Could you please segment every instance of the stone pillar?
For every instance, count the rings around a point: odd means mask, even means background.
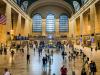
[[[26,17],[25,22],[24,32],[24,36],[28,36],[30,30],[29,27],[30,29],[29,21]]]
[[[91,30],[91,34],[94,34],[95,32],[95,5],[91,5],[90,8],[90,20]]]
[[[42,19],[42,36],[46,36],[46,19]]]
[[[84,23],[83,14],[81,12],[80,19],[80,35],[83,35],[83,31],[84,27],[83,29]],[[83,43],[83,36],[80,36],[80,40],[81,38],[82,40],[80,44],[82,45]]]
[[[21,14],[19,12],[18,16],[17,25],[16,31],[16,35],[22,34],[21,33]]]
[[[91,43],[92,48],[95,48],[96,46],[96,41],[95,28],[95,5],[94,4],[90,6],[90,20],[91,30],[91,34],[95,34],[91,36],[90,37],[91,41],[92,41],[92,45]],[[95,42],[93,41],[91,40],[93,39],[95,39]]]
[[[72,27],[72,22],[73,21],[69,20],[69,37],[72,37],[73,36]]]
[[[6,34],[6,38],[3,38],[7,40],[6,41],[10,39],[10,34],[8,35],[7,33],[10,33],[11,28],[12,25],[11,20],[11,6],[8,4],[6,4],[6,14],[5,12],[6,18],[6,33],[4,34]]]
[[[83,14],[81,14],[80,17],[80,34],[83,35],[83,29],[84,23],[83,18]]]
[[[73,32],[74,30],[73,34],[74,32],[74,36],[75,38],[77,34],[76,27],[76,19],[74,19],[73,22]]]
[[[73,23],[73,30],[72,28],[73,32],[73,36],[75,40],[74,42],[76,43],[76,20],[74,18]]]
[[[32,20],[29,20],[29,32],[31,36],[32,34]]]
[[[59,37],[60,33],[59,35],[59,19],[56,19],[55,27],[56,37]]]
[[[25,17],[25,22],[23,32],[22,32],[24,37],[25,36],[28,34],[25,32],[28,32],[27,23],[29,27],[28,21]]]

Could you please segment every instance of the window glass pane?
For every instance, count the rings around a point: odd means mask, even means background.
[[[68,32],[68,17],[65,15],[61,15],[60,18],[60,27],[59,25],[60,32]]]
[[[33,26],[32,31],[35,32],[42,32],[42,18],[39,14],[35,14],[37,15],[34,15],[33,20]]]
[[[49,14],[46,19],[46,31],[49,32],[54,32],[55,30],[55,20],[54,15],[50,14]]]

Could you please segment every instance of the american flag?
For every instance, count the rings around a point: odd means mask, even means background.
[[[6,23],[6,16],[4,15],[0,15],[0,23],[1,25],[5,25]]]

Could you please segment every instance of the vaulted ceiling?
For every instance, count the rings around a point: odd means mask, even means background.
[[[81,8],[81,6],[83,6],[88,0],[58,0],[58,3],[59,1],[62,1],[69,4],[72,9],[74,9],[74,12],[77,12]],[[18,3],[17,3],[24,11],[27,11],[28,8],[34,4],[39,1],[47,1],[47,0],[13,0]],[[24,2],[26,2],[24,3]],[[57,1],[57,0],[56,0]],[[26,3],[26,4],[25,4]],[[27,5],[27,6],[26,6]],[[67,5],[66,6],[67,6]]]
[[[79,2],[80,5],[82,5],[82,0],[63,0],[65,1],[73,6],[73,1],[75,1]],[[34,2],[39,1],[37,0],[20,0],[20,5],[21,4],[25,1],[28,1],[29,2],[28,6],[29,6]],[[19,0],[18,0],[18,1],[19,1]]]

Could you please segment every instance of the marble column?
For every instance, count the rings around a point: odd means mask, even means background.
[[[59,37],[60,33],[59,35],[59,19],[56,19],[55,28],[56,37]]]
[[[72,27],[72,22],[73,21],[69,20],[69,37],[72,37],[73,36]]]
[[[46,19],[42,19],[42,36],[46,36]]]
[[[31,36],[32,34],[32,20],[29,20],[29,32]]]
[[[30,30],[30,23],[29,19],[26,18],[25,21],[24,34],[24,36],[28,36],[30,32],[31,28]]]
[[[18,16],[17,25],[16,31],[16,35],[22,34],[21,33],[21,14],[19,12]]]
[[[74,33],[75,38],[77,34],[76,27],[76,19],[73,20],[73,25],[74,29],[73,27]]]
[[[83,18],[83,14],[81,14],[80,17],[80,34],[83,35],[83,29],[84,23]]]
[[[4,39],[9,40],[10,38],[10,34],[6,34],[8,33],[10,33],[11,27],[12,27],[11,18],[11,6],[8,4],[6,4],[6,14],[5,12],[6,18],[6,33],[5,32],[6,36]]]
[[[27,34],[29,30],[29,24],[27,19],[25,17],[25,22],[23,31],[23,35],[26,36],[27,36]],[[28,28],[27,26],[28,24]]]
[[[91,34],[93,34],[95,35],[90,37],[91,41],[92,41],[92,45],[91,43],[92,48],[95,48],[96,46],[97,38],[96,40],[95,29],[95,5],[94,4],[90,6],[90,20],[91,30]],[[93,39],[95,39],[95,41],[92,40]]]
[[[73,26],[73,37],[75,40],[74,42],[76,42],[76,35],[77,35],[76,32],[76,21],[75,18],[72,22]]]
[[[90,20],[91,32],[90,30],[91,34],[93,34],[95,33],[95,5],[91,5],[90,8]]]
[[[100,33],[100,6],[96,4],[95,7],[96,5],[95,10],[95,33]]]
[[[83,29],[84,23],[83,14],[81,12],[80,17],[80,34],[81,36],[82,35],[81,37],[80,35],[80,40],[81,39],[82,39],[81,46],[83,44],[83,32],[84,28]]]

